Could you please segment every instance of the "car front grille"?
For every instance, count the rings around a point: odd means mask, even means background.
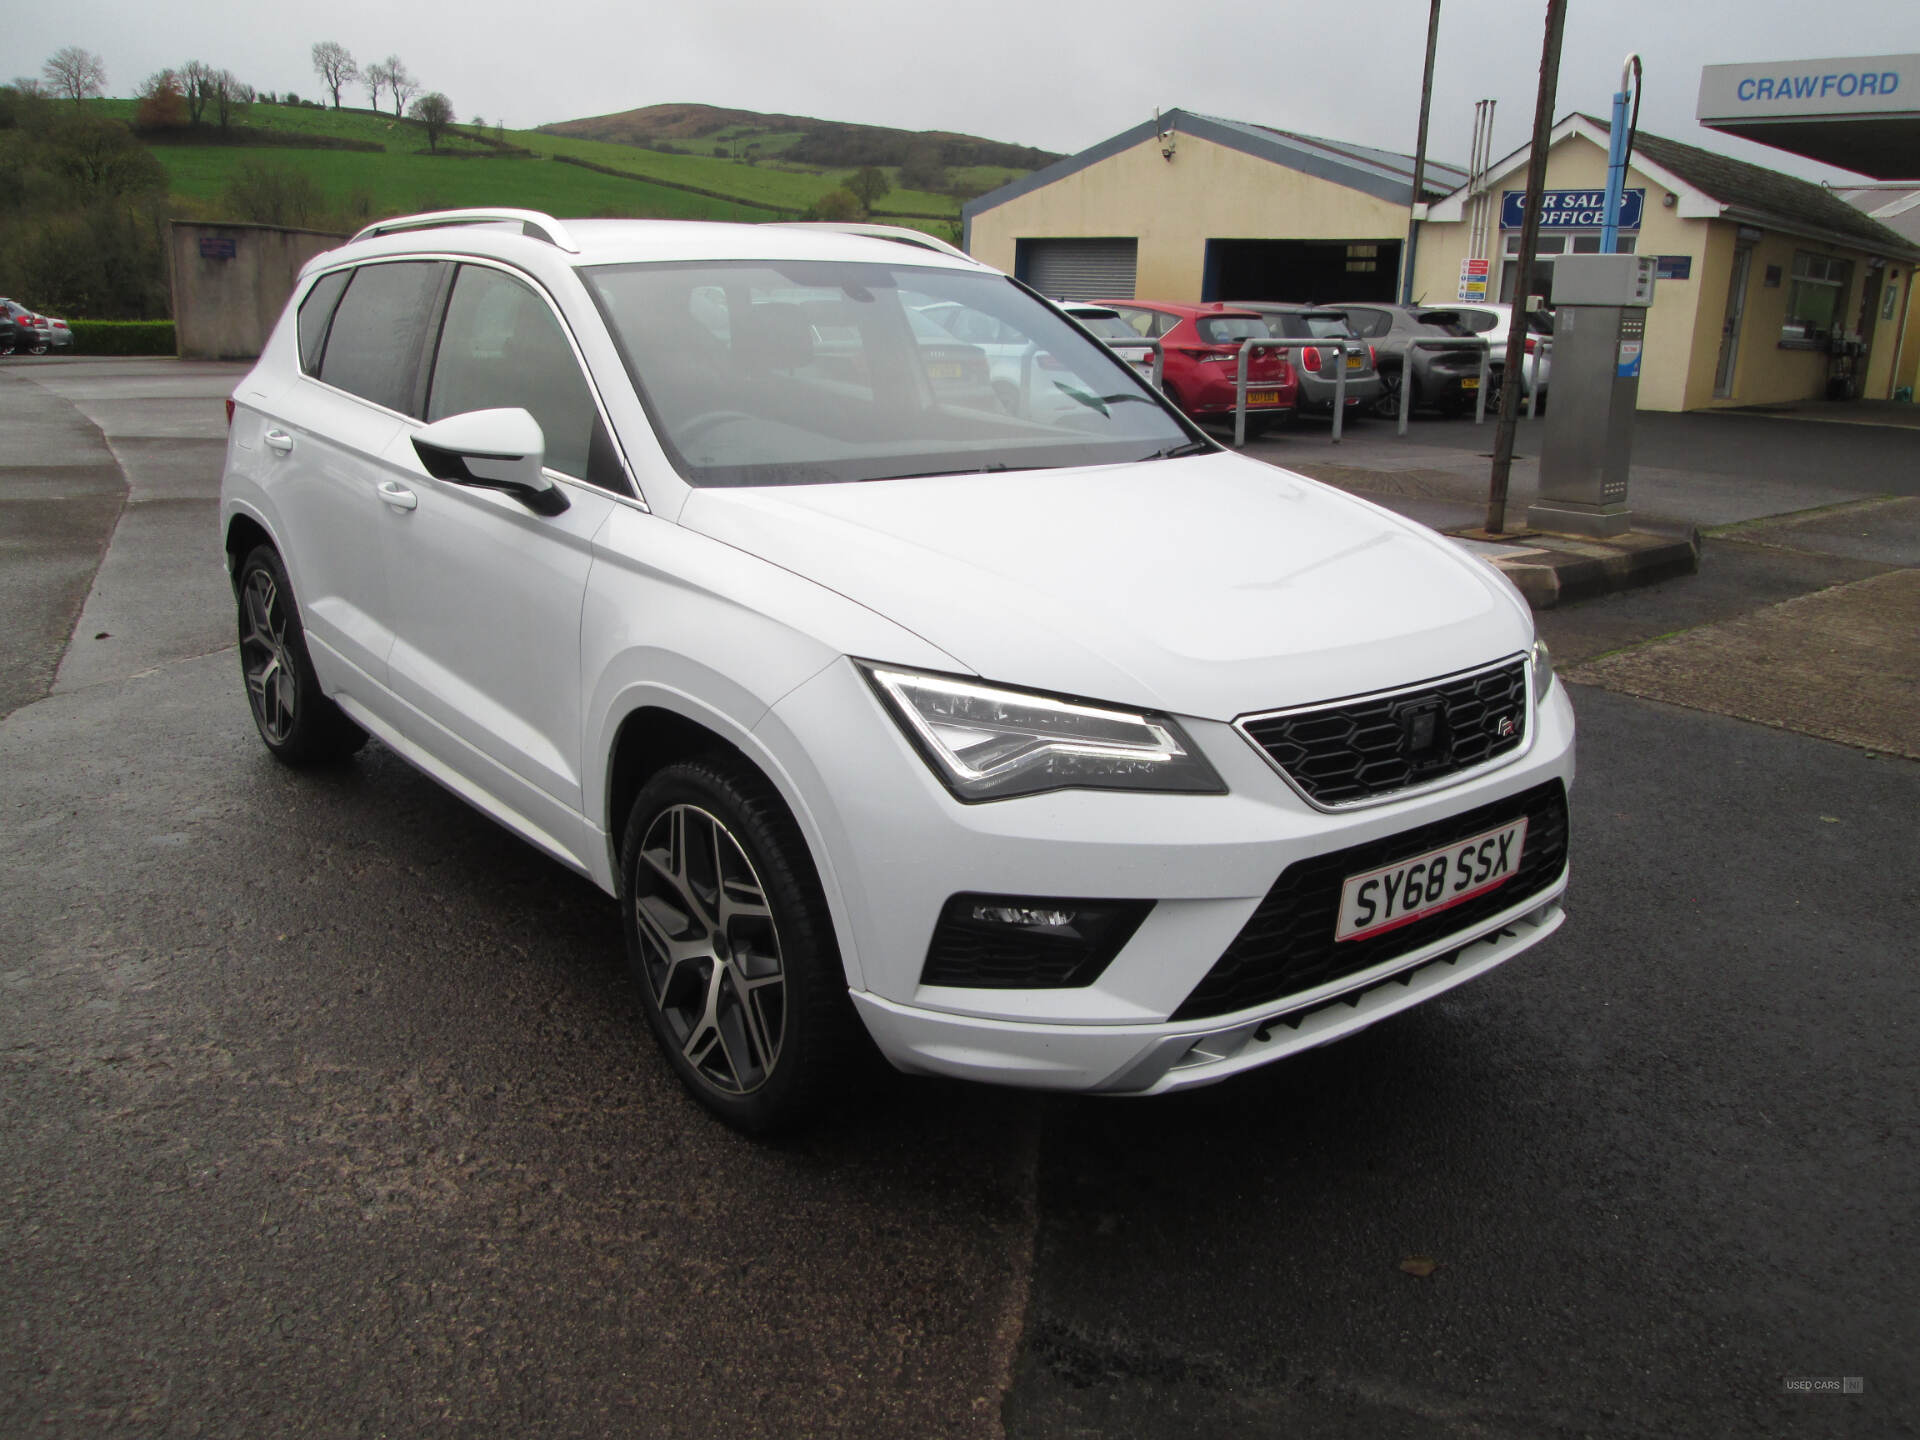
[[[1566,866],[1568,825],[1565,789],[1557,778],[1521,793],[1421,827],[1289,865],[1222,956],[1171,1017],[1175,1021],[1211,1018],[1269,1003],[1366,970],[1452,934],[1459,933],[1546,890]],[[1344,879],[1475,835],[1525,815],[1529,824],[1519,867],[1511,880],[1453,907],[1375,936],[1340,942],[1334,940]]]
[[[1526,666],[1518,657],[1491,667],[1446,677],[1406,690],[1241,720],[1239,727],[1310,800],[1326,808],[1363,803],[1446,779],[1522,749],[1528,724]]]

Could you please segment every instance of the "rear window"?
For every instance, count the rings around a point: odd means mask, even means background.
[[[1210,344],[1236,343],[1248,339],[1265,339],[1273,337],[1266,319],[1258,317],[1217,316],[1200,318],[1194,322],[1202,340]]]
[[[1527,328],[1530,333],[1549,336],[1554,334],[1554,318],[1552,312],[1545,310],[1533,310],[1527,312]]]
[[[1327,339],[1339,339],[1348,338],[1353,334],[1346,316],[1335,312],[1300,315],[1306,333],[1314,338]]]
[[[1422,330],[1449,337],[1469,337],[1475,332],[1462,323],[1457,312],[1422,312],[1417,318],[1417,323]]]
[[[439,261],[403,261],[364,265],[356,270],[337,308],[325,344],[318,377],[326,383],[405,415],[414,413],[421,352],[444,269]]]
[[[317,281],[301,304],[298,314],[298,334],[302,370],[317,375],[331,317],[351,274],[351,270],[340,270],[324,276]]]
[[[1095,335],[1104,339],[1135,340],[1142,338],[1137,331],[1116,313],[1108,312],[1087,313],[1075,312],[1072,317],[1081,325]]]
[[[1348,320],[1354,334],[1361,337],[1376,338],[1386,336],[1392,327],[1392,318],[1389,312],[1372,309],[1348,309]]]
[[[1462,328],[1460,333],[1469,334],[1488,333],[1498,327],[1500,320],[1498,313],[1472,308],[1445,312],[1446,317]],[[1421,316],[1423,324],[1432,323],[1427,316]]]

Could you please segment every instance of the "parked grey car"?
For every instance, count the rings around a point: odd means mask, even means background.
[[[1397,414],[1401,381],[1411,352],[1412,409],[1433,408],[1445,414],[1459,414],[1474,409],[1479,378],[1480,354],[1476,348],[1464,346],[1448,350],[1410,348],[1409,342],[1416,339],[1440,340],[1477,338],[1457,315],[1443,307],[1366,302],[1358,303],[1331,303],[1320,308],[1343,310],[1355,334],[1375,345],[1375,360],[1383,385],[1375,410],[1384,415]],[[1503,361],[1497,351],[1490,356],[1487,404],[1490,411],[1497,403]]]
[[[28,351],[35,342],[35,333],[31,323],[31,312],[10,299],[0,298],[0,354],[9,354]]]
[[[1376,404],[1384,388],[1370,343],[1355,334],[1345,311],[1336,308],[1263,302],[1234,302],[1236,308],[1255,310],[1266,319],[1274,337],[1303,342],[1288,348],[1287,355],[1300,379],[1294,411],[1298,414],[1331,414],[1337,396],[1340,365],[1346,370],[1345,403],[1349,413],[1367,410]],[[1348,347],[1343,353],[1317,341],[1341,341]]]

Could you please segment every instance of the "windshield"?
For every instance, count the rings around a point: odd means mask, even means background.
[[[1001,275],[875,263],[736,261],[601,266],[583,270],[663,445],[682,477],[697,486],[754,486],[876,480],[926,475],[1109,464],[1148,459],[1195,444],[1192,437],[1128,365]]]

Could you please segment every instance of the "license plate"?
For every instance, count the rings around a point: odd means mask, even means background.
[[[1477,376],[1475,377],[1463,378],[1460,382],[1461,388],[1467,390],[1478,390],[1480,382]]]
[[[1249,389],[1246,393],[1246,404],[1251,405],[1277,405],[1279,401],[1279,393],[1277,389]]]
[[[963,374],[963,367],[958,364],[931,363],[927,365],[926,372],[929,378],[939,380],[956,380],[961,378]]]
[[[1343,885],[1335,941],[1363,938],[1394,929],[1497,888],[1517,872],[1528,822],[1526,818],[1393,864],[1347,878]]]
[[[1357,354],[1348,354],[1346,357],[1346,368],[1350,371],[1360,370],[1363,366],[1363,362],[1362,357]]]

